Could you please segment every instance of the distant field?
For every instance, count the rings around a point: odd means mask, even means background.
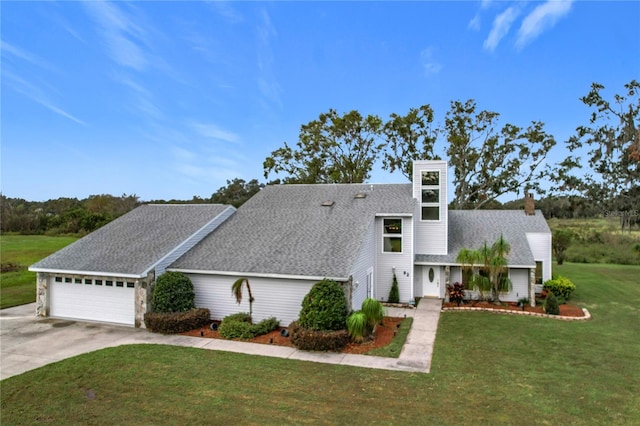
[[[0,274],[0,308],[4,308],[34,302],[35,298],[35,286],[36,274],[27,270],[29,266],[45,257],[77,240],[79,238],[69,236],[53,237],[49,236],[1,235],[0,240],[0,257],[3,269],[9,265],[15,265],[17,270],[10,272],[4,272]]]
[[[618,218],[583,219],[549,219],[548,223],[553,232],[558,229],[567,229],[572,231],[574,235],[573,243],[566,252],[566,258],[567,262],[584,263],[600,263],[619,264],[640,265],[640,230],[635,226],[630,233],[626,228],[623,233],[620,229],[620,223]]]

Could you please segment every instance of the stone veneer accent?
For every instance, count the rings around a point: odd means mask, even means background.
[[[480,307],[443,307],[441,311],[482,311],[500,314],[517,315],[521,315],[541,317],[569,321],[578,321],[591,319],[591,316],[589,312],[586,308],[582,308],[584,315],[583,317],[575,317],[545,314],[533,312],[524,311],[506,310],[495,309]]]
[[[39,272],[38,271],[36,281],[36,317],[48,317],[49,315],[48,281],[49,275],[50,274]]]
[[[530,269],[529,290],[529,296],[530,304],[531,308],[536,306],[535,295],[535,279],[536,271],[535,267]]]
[[[135,284],[135,311],[134,326],[137,328],[146,328],[144,321],[144,315],[147,311],[148,308],[152,306],[152,291],[155,284],[155,273],[152,269],[147,275],[147,277],[141,280],[137,280]]]

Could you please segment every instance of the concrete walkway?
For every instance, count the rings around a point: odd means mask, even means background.
[[[426,373],[430,371],[431,359],[441,304],[440,300],[423,299],[417,309],[387,308],[389,316],[404,317],[414,316],[414,322],[399,358],[390,358],[348,354],[300,351],[294,348],[217,339],[151,333],[144,329],[79,321],[35,317],[35,304],[0,310],[0,380],[67,358],[105,348],[129,344],[163,344],[300,360],[380,369]]]

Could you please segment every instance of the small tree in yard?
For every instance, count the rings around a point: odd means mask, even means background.
[[[346,298],[343,290],[340,284],[332,280],[324,279],[313,286],[303,300],[300,315],[299,323],[301,327],[308,329],[320,331],[329,331],[345,329],[348,312],[348,308]]]
[[[508,277],[507,270],[508,264],[507,257],[510,251],[510,245],[501,235],[491,247],[486,243],[478,250],[471,250],[463,248],[457,256],[458,261],[462,263],[463,267],[470,264],[472,268],[475,262],[478,262],[479,268],[479,273],[473,276],[471,283],[480,293],[482,298],[484,298],[484,292],[490,290],[492,294],[492,298],[495,303],[500,303],[499,294],[502,292],[508,292],[511,288],[511,281]]]
[[[250,321],[252,321],[252,304],[255,300],[252,295],[251,288],[248,278],[243,277],[236,280],[232,285],[232,293],[235,297],[238,304],[240,304],[242,300],[243,295],[242,294],[242,284],[246,283],[247,290],[249,297],[249,313]]]
[[[565,259],[565,252],[569,247],[572,241],[573,237],[573,231],[566,229],[559,229],[553,232],[552,242],[552,246],[553,252],[556,258],[558,265],[562,265]]]
[[[389,304],[390,303],[398,303],[400,302],[399,289],[397,278],[394,272],[393,276],[393,280],[388,299]]]
[[[157,279],[153,290],[152,301],[152,305],[155,312],[163,313],[186,312],[195,307],[195,295],[193,285],[189,277],[182,273],[170,271],[160,275]]]

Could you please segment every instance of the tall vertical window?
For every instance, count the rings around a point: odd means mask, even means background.
[[[424,221],[436,221],[440,220],[440,175],[438,171],[422,171],[421,178],[421,219]]]
[[[543,284],[543,262],[539,261],[536,261],[535,280],[535,284]]]
[[[402,253],[402,219],[398,218],[384,218],[383,221],[383,252],[393,252]]]

